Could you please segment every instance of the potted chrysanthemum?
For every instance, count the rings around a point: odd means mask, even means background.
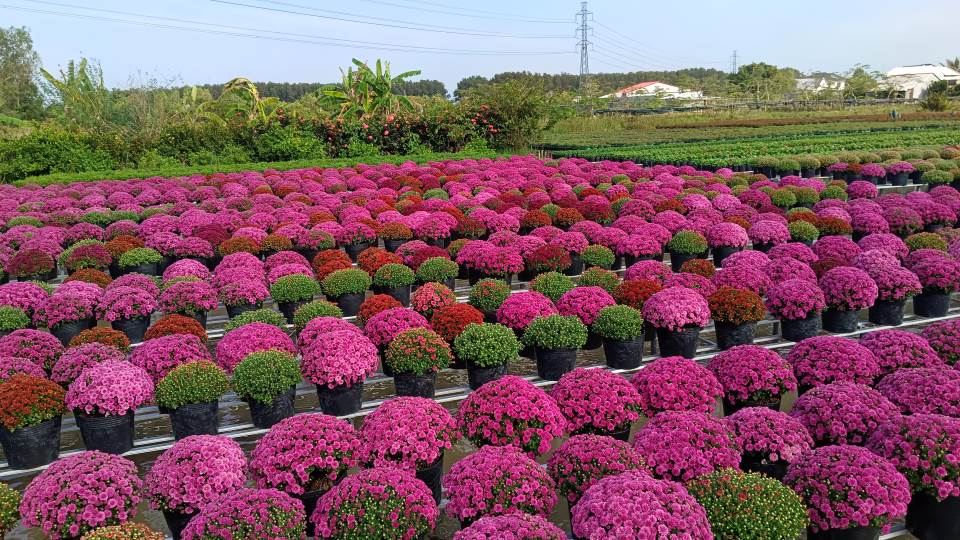
[[[747,407],[727,416],[724,421],[731,433],[738,448],[742,454],[740,468],[745,471],[760,472],[779,480],[783,479],[789,464],[794,462],[804,453],[813,448],[814,442],[806,428],[800,421],[785,413],[764,407]]]
[[[720,468],[737,467],[741,460],[741,454],[725,424],[719,419],[700,412],[684,411],[665,411],[655,416],[635,436],[633,445],[656,477],[678,481],[687,481]]]
[[[294,414],[293,404],[296,386],[302,379],[299,363],[291,352],[273,349],[250,352],[238,363],[233,371],[232,383],[237,395],[247,403],[254,426],[266,430],[281,420]]]
[[[29,469],[53,462],[59,456],[61,418],[65,411],[64,388],[44,377],[16,373],[0,385],[0,440],[10,468],[15,469]]]
[[[412,328],[401,332],[388,344],[383,360],[393,374],[397,395],[402,396],[414,396],[430,398],[434,396],[437,373],[450,365],[452,358],[450,347],[444,339],[432,330],[424,328]]]
[[[313,300],[315,296],[321,292],[321,286],[313,277],[302,274],[291,274],[280,278],[270,285],[270,294],[289,323],[293,323],[294,312],[302,305]],[[369,276],[361,270],[357,270],[369,281]]]
[[[633,369],[639,366],[642,361],[644,338],[644,322],[640,311],[632,307],[624,305],[605,306],[600,312],[590,328],[593,333],[602,339],[605,361],[608,366],[617,369]]]
[[[584,346],[587,340],[587,327],[575,316],[550,315],[534,319],[525,329],[523,335],[523,341],[526,345],[534,348],[537,365],[537,372],[540,377],[549,380],[558,380],[566,373],[572,370],[576,364],[577,351]]]
[[[99,317],[110,322],[112,327],[123,332],[134,343],[142,342],[150,322],[150,317],[157,306],[157,300],[148,291],[127,286],[119,286],[108,289],[99,300],[97,311]]]
[[[178,366],[169,371],[156,385],[156,399],[161,411],[169,414],[175,440],[191,435],[206,434],[217,435],[219,423],[217,411],[219,399],[230,386],[226,373],[214,363],[207,361],[193,361]]]
[[[109,360],[85,369],[70,385],[64,398],[67,408],[73,410],[86,448],[113,454],[122,454],[133,447],[134,433],[134,412],[137,407],[153,399],[154,385],[148,373],[143,369],[123,360]]]
[[[356,315],[366,291],[372,283],[370,276],[364,271],[357,269],[343,269],[334,272],[324,278],[321,283],[324,294],[341,308],[346,316]]]
[[[556,483],[560,495],[566,497],[570,511],[586,490],[604,478],[617,475],[632,470],[647,471],[642,459],[626,441],[598,435],[583,434],[572,436],[552,455],[547,465],[547,471]]]
[[[625,441],[629,438],[632,423],[638,420],[641,412],[641,398],[635,387],[623,377],[602,369],[578,368],[562,376],[550,393],[568,421],[568,428],[573,434],[588,433],[607,435]]]
[[[497,379],[505,375],[508,362],[516,359],[520,349],[520,344],[513,330],[503,325],[490,323],[469,324],[454,341],[454,351],[457,357],[466,363],[470,388],[476,390],[489,381]]]
[[[791,341],[799,341],[816,335],[819,331],[821,323],[821,313],[826,306],[823,291],[815,284],[802,279],[791,279],[774,285],[768,293],[766,301],[767,310],[781,321],[781,332],[784,339]]]
[[[376,371],[379,360],[377,348],[372,342],[357,331],[340,330],[323,332],[306,347],[301,347],[302,356],[301,369],[305,378],[316,386],[321,410],[330,415],[343,415],[353,413],[360,409],[362,402],[363,381]],[[310,322],[312,323],[324,320],[320,318]],[[310,330],[310,323],[304,331]]]
[[[878,426],[892,418],[900,415],[899,409],[878,391],[866,386],[854,383],[832,383],[814,388],[799,397],[791,410],[790,415],[797,419],[807,428],[817,445],[822,446],[832,444],[852,444],[863,445],[869,436]]]
[[[699,334],[710,318],[709,306],[706,300],[694,290],[682,287],[670,287],[652,295],[643,306],[643,318],[656,329],[662,355],[669,356],[679,355],[692,359],[696,351]]]
[[[232,538],[248,537],[253,538],[270,538],[276,540],[299,540],[304,538],[306,527],[306,517],[303,504],[286,494],[275,489],[260,489],[240,488],[222,494],[214,499],[197,514],[188,524],[183,533],[182,540],[201,540],[222,535]]]
[[[726,416],[732,414],[741,408],[758,406],[779,410],[782,398],[786,393],[797,389],[797,382],[791,365],[777,353],[764,347],[752,345],[743,345],[734,347],[711,358],[707,366],[724,388],[724,408]]]

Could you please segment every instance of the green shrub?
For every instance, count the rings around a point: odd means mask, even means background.
[[[372,279],[372,284],[379,287],[390,288],[398,288],[410,286],[415,282],[415,275],[412,269],[405,265],[397,263],[389,263],[380,267],[375,273]]]
[[[520,344],[513,330],[501,324],[482,323],[478,324],[474,323],[468,325],[460,335],[454,339],[454,350],[458,358],[463,360],[474,366],[484,368],[502,365],[517,357],[520,349]]]
[[[35,217],[31,216],[15,216],[7,221],[5,226],[6,230],[19,225],[30,225],[38,228],[43,226],[43,222],[39,219]]]
[[[588,267],[593,266],[605,269],[610,269],[613,265],[615,261],[615,255],[611,249],[601,245],[594,244],[588,246],[581,254],[581,259],[584,265]]]
[[[459,271],[459,265],[455,262],[449,259],[442,257],[433,257],[420,264],[416,271],[416,277],[418,281],[422,283],[435,282],[442,283],[447,280],[456,278]]]
[[[270,295],[277,303],[294,302],[298,302],[312,300],[320,291],[320,286],[313,277],[301,274],[292,274],[280,278],[270,286]],[[356,270],[366,275],[362,271]]]
[[[141,264],[148,264],[159,263],[163,258],[155,249],[145,248],[134,248],[123,253],[119,258],[117,263],[120,268],[128,268],[135,267]]]
[[[639,310],[625,305],[614,305],[603,308],[590,328],[594,333],[606,339],[620,341],[629,341],[639,337],[643,334],[644,321]]]
[[[551,219],[555,219],[557,213],[561,208],[557,205],[552,203],[548,203],[539,209],[541,210],[549,215]]]
[[[57,257],[57,261],[60,266],[65,267],[69,258],[76,249],[83,246],[91,245],[104,244],[101,241],[93,239],[84,239],[76,242],[65,248]]]
[[[39,129],[23,137],[0,141],[0,181],[5,183],[31,176],[55,173],[71,173],[94,170],[107,170],[116,168],[119,164],[107,150],[96,148],[94,138],[86,136],[53,129]]]
[[[21,309],[11,306],[0,306],[0,331],[11,331],[26,328],[30,322],[29,316]]]
[[[703,235],[698,232],[690,230],[683,230],[676,233],[667,244],[667,248],[671,253],[675,253],[689,255],[699,255],[706,252],[708,248],[708,244]]]
[[[555,302],[564,294],[577,286],[571,278],[559,272],[553,272],[540,273],[530,284],[530,290],[538,292],[549,298]]]
[[[819,231],[817,227],[811,223],[803,220],[797,220],[788,224],[788,228],[792,240],[798,242],[812,242],[817,240],[819,236]]]
[[[591,267],[584,271],[578,279],[578,286],[598,286],[611,293],[621,282],[620,277],[614,272],[596,267]]]
[[[588,337],[588,328],[575,316],[550,315],[550,316],[536,318],[528,325],[523,334],[523,340],[524,344],[542,349],[554,350],[559,349],[579,349],[585,345]]]
[[[233,385],[238,397],[267,405],[271,404],[279,396],[287,392],[291,387],[295,387],[302,379],[299,363],[294,356],[286,352],[275,350],[267,350],[250,353],[236,366],[233,376]]]
[[[449,346],[443,338],[431,330],[423,328],[412,328],[399,333],[389,344],[385,353],[385,360],[388,366],[396,373],[423,375],[434,373],[450,365],[452,358]]]
[[[343,318],[343,313],[340,307],[335,304],[325,300],[314,300],[299,307],[295,312],[293,318],[293,322],[298,332],[302,331],[308,322],[319,317],[328,317]]]
[[[424,200],[435,199],[445,200],[443,201],[449,200],[449,194],[441,188],[433,188],[425,191],[422,197]]]
[[[322,281],[322,286],[324,294],[328,297],[332,298],[336,298],[346,294],[362,294],[371,286],[372,281],[369,275],[361,269],[342,269],[333,272],[327,276]]]
[[[229,383],[226,373],[217,365],[208,361],[194,361],[176,367],[160,380],[156,387],[156,401],[161,408],[173,410],[183,405],[205,403],[218,400],[229,388]]]
[[[801,156],[796,160],[802,169],[815,169],[821,167],[820,160],[813,156]]]
[[[790,173],[798,171],[800,168],[800,164],[798,160],[789,158],[785,158],[778,161],[776,167],[778,172],[785,173]]]
[[[282,127],[278,124],[274,124],[267,130],[258,136],[255,143],[255,152],[258,159],[266,161],[282,161],[315,158],[319,159],[325,157],[325,147],[323,143],[310,133],[302,131],[293,126]]]
[[[16,524],[20,518],[20,513],[19,508],[21,500],[21,496],[19,492],[4,483],[0,483],[0,535],[2,535]]]
[[[835,185],[829,185],[820,192],[820,196],[821,200],[830,199],[836,199],[846,201],[848,197],[845,188]]]
[[[812,205],[819,201],[820,197],[815,189],[808,187],[795,188],[794,193],[797,204],[806,205]]]
[[[240,314],[228,321],[224,328],[224,334],[244,325],[255,322],[259,322],[272,325],[282,329],[286,327],[286,318],[280,313],[268,308],[263,308],[245,312]]]
[[[797,204],[797,197],[790,189],[780,188],[781,189],[776,189],[770,194],[771,202],[775,205],[781,208],[791,208]]]
[[[935,249],[944,252],[948,250],[948,242],[942,237],[936,233],[924,232],[909,235],[905,240],[905,242],[911,251],[922,249]]]
[[[511,293],[510,287],[504,281],[487,278],[478,281],[472,288],[468,297],[468,303],[483,312],[492,312],[497,310],[503,302]]]
[[[923,182],[932,185],[943,185],[951,183],[953,180],[953,175],[951,172],[944,170],[933,170],[922,173],[921,179]]]

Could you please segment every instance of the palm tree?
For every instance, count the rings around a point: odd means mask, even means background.
[[[960,57],[956,57],[952,59],[946,59],[943,65],[955,71],[960,72]]]

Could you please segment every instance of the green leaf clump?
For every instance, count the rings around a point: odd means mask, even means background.
[[[259,322],[272,325],[281,329],[285,329],[286,320],[283,314],[268,308],[263,308],[245,312],[240,314],[228,321],[224,328],[224,333],[227,333],[241,326],[255,322]]]
[[[21,309],[11,306],[0,306],[0,331],[11,331],[26,328],[30,322],[29,316]]]
[[[611,293],[621,282],[620,278],[615,272],[597,267],[591,267],[584,271],[578,279],[578,286],[598,286]]]
[[[333,272],[324,278],[322,282],[323,293],[328,297],[335,298],[348,294],[362,294],[371,286],[372,280],[368,274],[362,270],[354,268],[337,270]]]
[[[593,332],[605,339],[620,341],[629,341],[639,337],[643,334],[644,322],[640,311],[629,306],[621,305],[606,306],[600,311],[596,319],[590,327]]]
[[[272,404],[274,400],[301,382],[302,378],[300,367],[295,357],[287,352],[276,350],[266,350],[250,353],[236,366],[233,376],[233,385],[237,395],[242,398],[267,405]]]
[[[559,349],[579,349],[586,344],[588,337],[588,328],[575,316],[552,315],[535,319],[526,328],[523,335],[524,344],[542,349],[554,350]]]
[[[308,322],[319,317],[328,317],[343,318],[343,312],[341,308],[334,303],[324,300],[314,300],[299,307],[294,313],[293,322],[298,332],[303,330]]]
[[[811,223],[803,220],[798,220],[790,223],[787,226],[793,241],[800,242],[812,242],[818,239],[819,235],[819,231],[817,227]]]
[[[605,269],[610,269],[615,261],[615,255],[612,250],[603,245],[593,244],[585,248],[581,255],[581,259],[584,265],[588,267],[594,266]]]
[[[20,520],[20,513],[19,508],[21,500],[21,496],[19,492],[8,485],[4,483],[0,483],[0,536]]]
[[[501,280],[486,278],[478,281],[472,288],[468,297],[468,303],[483,312],[492,312],[497,310],[503,302],[510,295],[511,287]]]
[[[372,279],[372,284],[379,287],[396,288],[411,286],[415,280],[415,275],[412,269],[403,264],[397,263],[388,263],[377,269]]]
[[[530,284],[530,290],[538,292],[549,298],[555,302],[564,294],[577,286],[571,278],[559,272],[552,271],[538,275]]]
[[[503,325],[494,323],[471,323],[454,341],[454,351],[457,357],[465,361],[470,365],[483,368],[504,365],[509,361],[516,358],[520,350],[520,344],[513,330]]]
[[[673,235],[673,236],[666,246],[671,253],[691,255],[699,255],[706,252],[708,248],[708,244],[704,236],[698,232],[690,230],[682,230]]]
[[[459,265],[455,262],[444,257],[434,257],[428,259],[420,264],[416,271],[416,277],[419,282],[424,283],[435,282],[442,283],[447,280],[456,278],[459,271]]]
[[[194,361],[176,367],[160,380],[156,387],[155,393],[157,404],[162,408],[172,410],[184,405],[206,403],[217,400],[229,389],[229,382],[226,374],[219,366],[209,361]]]
[[[302,274],[291,274],[280,278],[270,286],[270,295],[277,303],[288,302],[297,302],[311,300],[315,296],[320,293],[320,285],[313,277]],[[355,270],[360,272],[366,276],[366,273],[360,270]]]
[[[142,247],[144,248],[135,248],[127,251],[120,255],[117,263],[120,268],[129,268],[137,266],[141,264],[148,264],[159,263],[162,259],[160,253],[151,248]]]

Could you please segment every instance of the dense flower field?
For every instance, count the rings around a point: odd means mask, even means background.
[[[0,435],[8,476],[25,478],[23,490],[0,485],[0,533],[20,522],[53,538],[151,538],[134,520],[145,504],[161,513],[175,538],[428,538],[444,518],[461,523],[455,538],[566,538],[552,517],[565,499],[575,538],[663,538],[658,529],[694,539],[779,538],[862,529],[868,539],[902,520],[921,539],[953,524],[960,487],[960,324],[952,297],[960,285],[960,192],[945,184],[926,191],[886,191],[870,181],[780,176],[662,165],[517,158],[260,172],[0,188],[0,264]],[[143,474],[131,460],[138,417],[156,404],[173,437]],[[218,407],[229,392],[243,402],[257,433],[247,453],[219,423]],[[60,454],[63,416],[72,414],[85,450]],[[378,406],[364,398],[365,381],[392,377],[394,392]],[[463,388],[439,388],[438,375],[465,372]],[[316,409],[302,411],[304,392],[316,395]],[[581,364],[586,351],[607,366]],[[222,331],[207,322],[228,314]],[[526,364],[538,377],[515,375]]]

